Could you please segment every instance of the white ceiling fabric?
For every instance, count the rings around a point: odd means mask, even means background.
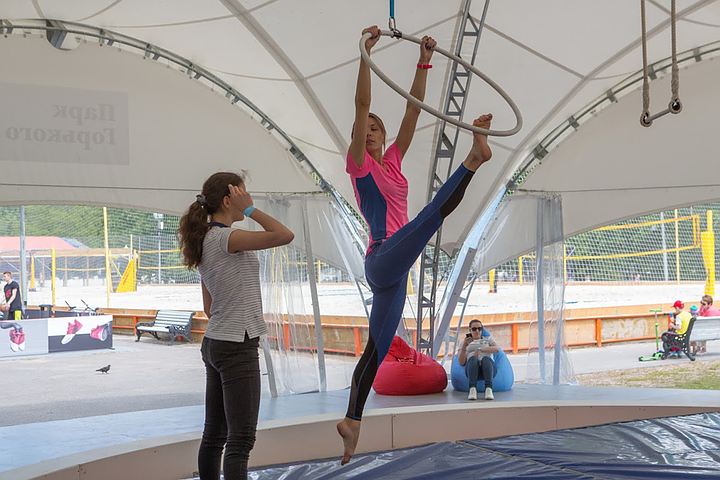
[[[53,18],[84,23],[139,38],[179,54],[206,68],[242,92],[293,139],[327,181],[354,205],[351,185],[344,170],[344,158],[353,119],[353,100],[359,53],[356,45],[363,26],[387,23],[388,1],[361,2],[274,0],[76,0],[68,3],[49,0],[2,0],[0,17],[19,24],[23,18]],[[526,124],[517,136],[494,139],[494,159],[478,172],[460,208],[445,223],[442,240],[447,250],[459,245],[482,210],[539,140],[562,121],[628,75],[641,68],[639,2],[624,0],[492,0],[475,64],[507,91],[521,109]],[[571,138],[586,155],[571,168],[553,159],[565,150],[557,149],[544,159],[547,165],[564,165],[557,171],[535,171],[527,188],[554,190],[560,177],[572,182],[579,175],[585,175],[584,162],[593,162],[605,147],[599,136],[583,135],[605,116],[626,126],[623,142],[615,153],[619,167],[627,163],[634,144],[663,140],[667,128],[677,128],[707,111],[690,101],[689,75],[703,63],[681,71],[681,95],[687,108],[680,116],[659,121],[652,129],[644,130],[638,124],[641,106],[638,94],[627,96],[613,111],[602,112]],[[463,1],[396,0],[397,28],[415,35],[432,34],[445,49],[452,50]],[[423,112],[413,144],[406,157],[404,171],[410,182],[410,216],[416,214],[426,202],[437,120]],[[708,0],[678,0],[678,49],[683,50],[720,40],[720,2]],[[379,66],[400,84],[409,86],[417,59],[416,45],[383,38],[373,55]],[[490,88],[474,78],[469,94],[465,119],[488,110],[495,114],[494,128],[503,129],[513,126],[512,112]],[[670,56],[668,0],[647,0],[650,62]],[[372,109],[383,118],[393,138],[404,110],[404,100],[374,77]],[[583,229],[585,211],[590,194],[564,195],[565,222],[567,229]],[[448,64],[436,55],[425,100],[440,109]],[[269,167],[247,160],[258,191],[273,191],[276,182],[296,161],[288,154],[286,167],[274,166],[270,178],[255,170]],[[636,177],[628,176],[624,185],[613,182],[617,175],[604,169],[593,176],[598,185],[634,186]],[[665,84],[652,82],[654,105],[664,105],[669,94]],[[633,193],[608,211],[606,216],[625,217],[639,208],[623,208]],[[469,146],[470,137],[462,133],[456,163],[461,162]],[[481,17],[484,1],[474,0],[471,12],[476,19]],[[644,210],[661,208],[660,198],[648,197]],[[98,72],[90,63],[80,70],[91,80]],[[674,198],[682,204],[704,195],[695,194]],[[15,76],[3,65],[0,83]],[[697,147],[694,152],[707,161],[707,151]],[[207,118],[208,130],[216,127],[215,119]],[[35,82],[50,82],[50,77],[40,75]],[[647,158],[637,164],[653,165]]]
[[[681,72],[682,84],[681,96],[685,109],[679,114],[660,118],[649,128],[639,127],[638,107],[640,103],[640,91],[635,91],[606,109],[596,118],[588,122],[550,153],[522,186],[523,190],[561,193],[563,200],[565,234],[570,235],[626,218],[652,212],[662,208],[671,208],[720,199],[720,169],[716,168],[720,149],[717,144],[717,122],[712,118],[720,109],[720,62],[707,60]],[[653,84],[658,102],[668,100],[670,78],[666,78]]]
[[[207,176],[217,170],[237,171],[248,167],[242,159],[251,158],[264,167],[252,169],[248,185],[249,192],[318,192],[318,188],[284,147],[261,125],[238,108],[227,108],[227,100],[201,83],[192,81],[157,62],[147,61],[138,55],[93,43],[82,44],[72,51],[60,52],[43,39],[12,36],[0,39],[0,53],[4,66],[0,82],[0,109],[5,113],[0,119],[0,162],[3,166],[0,178],[3,188],[1,203],[29,204],[38,203],[78,203],[135,207],[176,214],[182,213],[195,198]],[[103,150],[99,145],[78,146],[78,142],[62,142],[63,135],[103,129],[103,122],[57,118],[58,110],[52,106],[60,103],[61,118],[72,108],[89,108],[106,101],[114,104],[117,131],[127,130],[124,140],[118,132],[114,140],[122,158],[111,158],[112,149]],[[38,137],[28,142],[22,129],[29,129]],[[44,132],[61,131],[60,137],[53,140]],[[87,74],[87,65],[94,67],[92,76]]]

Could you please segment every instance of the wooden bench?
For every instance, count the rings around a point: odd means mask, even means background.
[[[136,342],[138,342],[143,333],[149,333],[160,341],[159,333],[170,334],[170,342],[174,342],[177,336],[184,337],[186,341],[190,341],[191,325],[194,312],[187,311],[159,310],[152,322],[145,322],[137,323],[135,327],[136,337]]]

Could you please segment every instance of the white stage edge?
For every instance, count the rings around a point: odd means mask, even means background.
[[[501,392],[495,402],[466,402],[463,393],[450,391],[437,395],[418,397],[388,397],[374,396],[375,404],[391,403],[395,406],[367,410],[357,454],[416,446],[436,442],[495,437],[598,425],[626,421],[720,411],[720,396],[717,392],[658,389],[559,387],[526,386],[521,386],[521,396],[528,397],[538,388],[540,400],[503,400]],[[156,437],[103,447],[40,462],[0,473],[0,479],[86,480],[90,479],[121,480],[132,478],[152,478],[158,480],[176,480],[190,477],[197,468],[197,453],[201,431]],[[334,426],[342,416],[341,409],[336,412],[266,420],[260,423],[255,447],[251,455],[251,467],[334,457],[340,459],[341,443]],[[343,396],[330,392],[263,400],[263,406],[272,411],[279,407],[271,402],[282,402],[281,409],[292,408],[293,403],[306,405],[299,409],[307,413],[307,405],[320,405],[317,410],[327,410],[328,402],[341,406]],[[152,415],[147,415],[148,429],[161,420]],[[554,390],[558,400],[548,399]]]

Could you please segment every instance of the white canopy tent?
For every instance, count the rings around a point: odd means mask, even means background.
[[[0,112],[1,204],[78,203],[122,206],[180,214],[194,198],[202,180],[214,170],[249,170],[249,189],[303,233],[306,250],[361,277],[362,265],[351,249],[339,248],[352,234],[336,238],[338,222],[326,193],[329,189],[355,204],[344,161],[353,120],[359,32],[367,25],[387,23],[388,1],[342,3],[335,0],[178,0],[171,2],[131,0],[77,0],[71,3],[45,0],[4,0],[0,6]],[[548,241],[645,212],[720,198],[711,120],[720,106],[719,67],[708,60],[716,54],[707,46],[720,39],[720,2],[712,0],[678,0],[678,51],[692,51],[695,59],[682,64],[679,95],[686,109],[680,115],[661,119],[648,129],[641,128],[639,82],[617,96],[615,87],[641,67],[640,12],[638,1],[506,0],[490,3],[475,64],[508,92],[523,113],[524,129],[513,137],[493,138],[494,159],[478,172],[458,210],[444,223],[442,248],[451,253],[466,241],[449,282],[452,291],[444,300],[441,328],[447,329],[471,255],[484,234],[496,235],[480,262],[483,270]],[[466,1],[398,0],[395,11],[398,28],[416,36],[431,34],[445,49],[453,52]],[[412,217],[425,205],[440,121],[423,113],[403,169],[410,183],[409,212]],[[396,82],[409,86],[416,67],[417,46],[384,38],[372,54],[376,63]],[[487,111],[495,114],[493,128],[503,130],[513,126],[515,117],[501,98],[477,78],[468,92],[464,121]],[[670,0],[647,0],[649,62],[657,62],[670,56]],[[405,100],[375,78],[372,110],[384,118],[392,142],[404,111]],[[519,187],[530,195],[505,206],[500,224],[494,216],[509,180],[531,158],[533,170]],[[440,109],[451,65],[436,54],[425,102]],[[547,136],[603,94],[615,104],[586,113],[576,131],[548,144]],[[544,236],[535,202],[552,197],[560,230]],[[562,293],[542,292],[549,285],[538,282],[538,335],[544,337],[543,301],[555,299],[558,325],[562,331]],[[669,100],[668,78],[651,83],[654,111]],[[456,166],[470,147],[470,135],[462,134],[457,147]],[[479,20],[488,0],[473,0],[470,14]],[[326,389],[322,353],[318,355],[319,385],[306,388]],[[281,311],[296,285],[276,301]],[[317,300],[313,300],[316,327],[320,321]],[[322,339],[316,331],[316,349],[322,352]],[[282,208],[281,194],[294,208]],[[291,215],[297,207],[307,216]]]
[[[358,58],[357,41],[362,27],[387,22],[388,2],[347,3],[325,0],[308,2],[219,0],[162,2],[78,0],[70,4],[47,1],[5,0],[0,7],[0,17],[18,26],[27,18],[49,18],[83,23],[138,38],[192,60],[237,89],[288,134],[326,180],[354,205],[350,184],[344,172],[344,156],[353,117],[353,94]],[[252,189],[258,192],[307,191],[316,189],[278,138],[262,134],[261,127],[233,109],[227,99],[151,61],[142,61],[137,51],[120,54],[117,49],[85,45],[64,53],[21,37],[19,29],[0,41],[4,65],[0,78],[3,83],[127,92],[130,136],[129,164],[121,166],[36,162],[19,166],[0,159],[4,166],[3,184],[14,185],[2,201],[94,201],[91,195],[52,186],[28,187],[28,178],[53,178],[55,183],[105,186],[102,202],[178,212],[177,204],[185,206],[202,177],[216,168],[248,168],[253,178]],[[469,188],[468,198],[444,226],[443,244],[449,251],[460,244],[479,215],[535,145],[550,129],[641,66],[639,4],[620,0],[606,2],[559,0],[538,2],[519,0],[490,3],[476,64],[513,97],[523,113],[525,128],[515,137],[493,139],[495,156]],[[398,28],[414,34],[432,34],[446,49],[451,49],[464,2],[400,1],[395,5]],[[410,215],[416,213],[425,203],[438,120],[423,113],[404,170],[410,182]],[[720,3],[708,0],[679,0],[678,49],[682,51],[703,45],[720,38]],[[681,73],[681,94],[687,109],[678,117],[660,120],[649,130],[642,130],[637,123],[641,105],[636,95],[618,115],[628,121],[627,140],[647,139],[648,144],[661,144],[669,128],[678,128],[683,117],[703,122],[701,110],[690,99],[685,77],[699,64]],[[397,82],[409,84],[417,57],[416,46],[385,40],[374,52],[376,62]],[[649,54],[651,63],[670,55],[668,0],[649,0],[648,5]],[[484,111],[494,111],[497,128],[509,128],[514,118],[498,96],[476,79],[472,82],[465,118]],[[373,109],[384,118],[392,134],[398,127],[405,101],[377,80],[373,87]],[[426,100],[439,107],[449,64],[436,57]],[[664,205],[653,201],[639,211],[633,202],[620,202],[601,223]],[[186,193],[146,194],[125,187],[149,188],[163,184]],[[570,229],[590,227],[567,216],[578,215],[565,197],[565,225]],[[553,190],[559,174],[549,172],[541,178],[554,180],[546,185],[539,178],[526,186],[541,190]],[[561,168],[563,178],[571,185],[588,170],[577,164],[576,169]],[[653,82],[653,97],[662,104],[666,101],[668,88]],[[592,145],[592,134],[576,147],[599,152],[606,146]],[[479,19],[485,3],[479,0],[472,3],[471,13]],[[469,135],[462,135],[457,163],[469,146]],[[678,196],[670,204],[689,203],[698,196]],[[572,195],[572,204],[585,205],[584,193]],[[701,149],[711,147],[700,139],[694,152],[704,159]],[[652,169],[652,154],[637,163]],[[601,183],[608,175],[596,175],[594,181]],[[72,47],[72,34],[63,46]],[[169,172],[168,165],[181,166]]]
[[[522,186],[522,190],[540,190],[561,193],[563,197],[565,235],[571,235],[624,218],[668,208],[713,201],[720,198],[720,171],[716,166],[720,151],[714,141],[718,124],[712,118],[720,109],[720,64],[716,61],[706,61],[682,71],[684,111],[678,115],[656,121],[650,129],[638,128],[637,107],[640,102],[640,91],[635,91],[609,107],[562,143],[548,155]],[[654,85],[656,96],[666,100],[669,89],[669,76]]]
[[[252,168],[249,189],[254,192],[294,193],[320,190],[283,145],[255,120],[238,108],[229,108],[229,102],[222,96],[157,62],[145,60],[142,56],[94,43],[84,43],[71,51],[63,52],[52,47],[44,38],[11,35],[0,41],[0,53],[7,67],[3,69],[0,99],[5,114],[1,121],[4,200],[22,204],[70,202],[133,207],[178,214],[183,211],[195,198],[205,178],[215,170],[245,170],[248,159],[266,168]],[[90,132],[90,138],[85,142],[82,132]]]
[[[563,140],[550,143],[551,150],[541,158],[533,157],[532,169],[526,180],[515,188],[515,196],[526,194],[541,195],[559,195],[563,205],[563,234],[567,237],[608,224],[660,210],[720,200],[720,171],[714,167],[719,151],[713,140],[715,123],[709,119],[720,107],[720,64],[699,58],[691,60],[694,65],[681,71],[683,88],[682,99],[685,110],[679,114],[659,119],[648,129],[639,125],[638,107],[641,103],[641,91],[636,89],[615,101],[603,100],[605,108],[598,107],[576,130],[567,126]],[[483,252],[481,272],[535,248],[535,237],[532,231],[523,230],[528,215],[521,201],[504,209],[504,230],[494,241],[494,248]],[[653,84],[656,97],[668,100],[670,75]],[[720,43],[711,47],[713,55],[720,49]]]

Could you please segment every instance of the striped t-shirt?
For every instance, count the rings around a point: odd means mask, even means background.
[[[228,253],[228,241],[233,228],[213,226],[205,236],[201,261],[198,268],[202,281],[208,290],[212,298],[210,317],[205,336],[211,339],[229,341],[243,342],[247,331],[248,338],[254,338],[267,334],[267,329],[263,316],[261,290],[258,259],[254,252],[246,251],[235,253]]]

